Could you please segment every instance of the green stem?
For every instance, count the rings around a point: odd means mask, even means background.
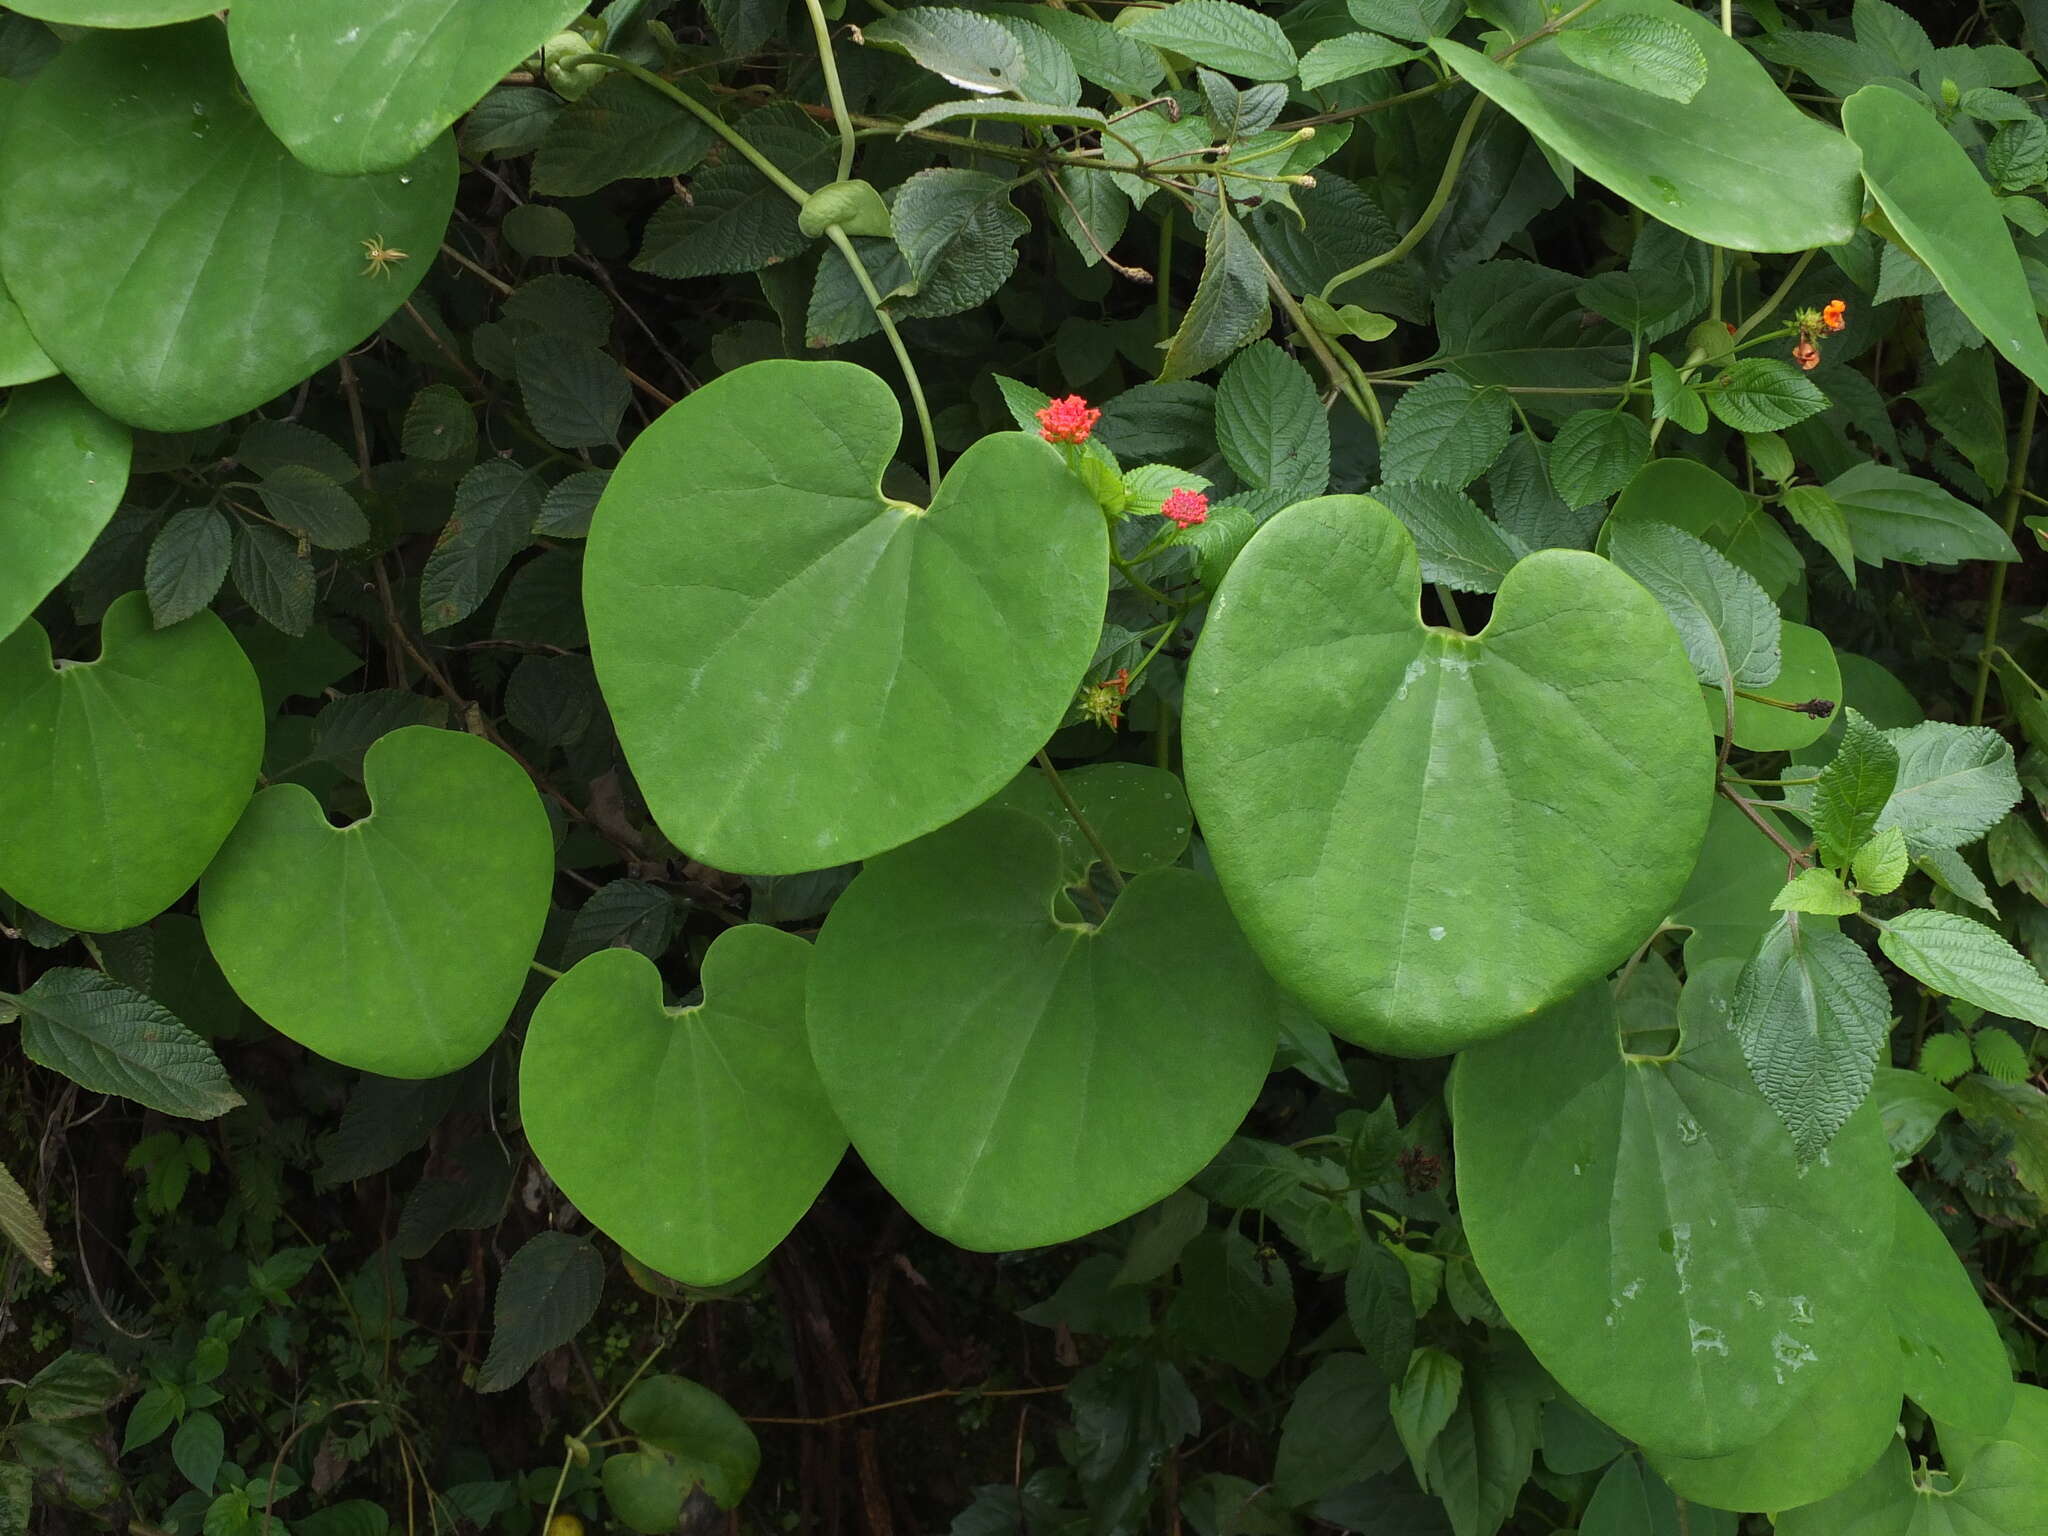
[[[1758,325],[1772,314],[1788,295],[1800,277],[1817,254],[1816,250],[1808,250],[1797,259],[1776,288],[1737,329],[1734,339],[1739,343]]]
[[[1443,583],[1434,583],[1434,589],[1446,616],[1455,630],[1462,634],[1469,632],[1451,589]]]
[[[1051,787],[1100,860],[1114,889],[1120,893],[1124,888],[1124,880],[1100,835],[1086,817],[1070,793],[1045,750],[1041,748],[1037,753],[1036,761],[1046,776]]]
[[[696,1303],[690,1302],[676,1321],[659,1339],[626,1382],[573,1439],[579,1442],[585,1441],[604,1421],[666,1349],[694,1311]],[[573,1449],[565,1453],[562,1466],[540,1527],[541,1531],[546,1531],[556,1511],[574,1455]]]
[[[1974,685],[1969,723],[1974,726],[1982,723],[1994,650],[1997,646],[2008,566],[2002,563],[1994,565],[1988,596],[1984,641]],[[2021,493],[2030,455],[2040,396],[2039,386],[2029,383],[2025,396],[2015,456],[2005,494],[2002,525],[2009,541],[2016,527]]]
[[[853,122],[847,108],[831,42],[830,25],[819,0],[805,0],[817,48],[827,94],[840,139],[837,180],[844,181],[851,179],[856,147]]]
[[[565,973],[534,960],[529,962],[530,969],[553,980],[561,980]]]
[[[941,478],[938,452],[931,415],[917,372],[892,318],[883,307],[883,300],[844,230],[835,224],[825,232],[846,262],[868,300],[903,373],[919,425],[926,457],[929,487],[935,493]]]
[[[1170,341],[1173,331],[1172,309],[1170,286],[1177,207],[1169,205],[1162,221],[1157,269],[1157,308],[1159,340],[1163,343]]]
[[[809,193],[786,174],[716,113],[660,75],[624,58],[601,53],[583,56],[590,62],[600,64],[631,76],[666,96],[696,116],[717,135],[745,158],[766,178],[800,207],[809,199]]]
[[[1325,284],[1319,295],[1327,302],[1335,291],[1347,282],[1400,260],[1412,251],[1429,232],[1447,204],[1478,120],[1488,102],[1485,96],[1475,96],[1456,132],[1445,167],[1435,192],[1415,223],[1395,246],[1339,273]]]
[[[1385,444],[1386,424],[1371,382],[1358,364],[1344,348],[1332,344],[1317,330],[1293,295],[1268,263],[1262,258],[1270,292],[1280,303],[1298,332],[1323,366],[1331,384],[1373,428],[1377,442]]]

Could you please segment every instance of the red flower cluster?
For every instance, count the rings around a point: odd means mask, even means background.
[[[1035,413],[1040,425],[1040,436],[1049,443],[1085,443],[1101,414],[1100,410],[1089,407],[1085,399],[1077,394],[1051,401]]]
[[[1183,529],[1199,525],[1207,520],[1209,502],[1205,494],[1179,487],[1165,498],[1160,511],[1163,516]]]

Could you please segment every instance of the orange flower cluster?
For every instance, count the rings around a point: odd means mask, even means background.
[[[1040,425],[1040,436],[1049,443],[1085,444],[1101,414],[1100,410],[1091,408],[1083,397],[1071,394],[1063,398],[1053,400],[1034,414]]]
[[[1791,351],[1792,359],[1802,370],[1811,371],[1818,366],[1821,358],[1818,342],[1822,332],[1837,333],[1846,327],[1846,302],[1838,298],[1830,301],[1819,310],[1805,309],[1794,314],[1799,336]]]

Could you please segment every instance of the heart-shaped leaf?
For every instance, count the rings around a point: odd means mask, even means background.
[[[6,8],[37,19],[73,26],[122,29],[152,28],[193,19],[220,9],[216,0],[21,0]]]
[[[1714,1458],[1758,1442],[1790,1412],[1818,1376],[1886,1327],[1880,1274],[1892,1243],[1894,1181],[1877,1111],[1865,1105],[1840,1130],[1825,1157],[1802,1169],[1779,1119],[1753,1083],[1726,1019],[1735,963],[1718,961],[1688,982],[1679,1004],[1680,1043],[1672,1056],[1626,1055],[1608,990],[1596,985],[1514,1036],[1465,1052],[1452,1080],[1458,1191],[1471,1248],[1502,1311],[1563,1387],[1613,1428],[1661,1455]]]
[[[749,364],[693,393],[638,437],[611,478],[593,522],[585,565],[585,599],[595,669],[638,783],[662,829],[685,851],[719,867],[756,874],[794,873],[865,858],[943,825],[994,795],[1057,727],[1097,645],[1106,595],[1106,537],[1096,504],[1049,446],[1019,432],[982,437],[957,460],[926,510],[888,499],[876,487],[901,431],[895,397],[875,375],[846,363],[774,361]]]
[[[240,998],[273,1027],[329,1059],[393,1078],[429,1078],[455,1071],[481,1053],[499,1033],[521,992],[546,914],[553,871],[552,831],[529,778],[506,754],[477,736],[409,725],[379,738],[363,759],[363,780],[374,810],[345,829],[330,825],[316,797],[297,783],[274,784],[256,796],[202,882],[200,911],[208,944]]]
[[[0,388],[48,379],[58,371],[55,364],[35,341],[19,308],[0,286]],[[5,97],[0,95],[0,105],[4,105]]]
[[[1903,1356],[1906,1394],[1937,1421],[1968,1433],[1996,1436],[2012,1411],[2015,1393],[2006,1349],[1969,1276],[1939,1226],[1902,1183],[1895,1198],[1897,1212],[1893,1255],[1884,1287]]]
[[[118,506],[129,477],[130,433],[89,405],[66,381],[53,380],[13,391],[0,415],[0,635],[12,632],[83,557]]]
[[[1542,550],[1508,572],[1486,631],[1473,637],[1422,624],[1418,559],[1406,530],[1381,504],[1359,496],[1300,502],[1266,523],[1235,562],[1211,611],[1187,686],[1186,755],[1190,792],[1230,904],[1275,977],[1332,1029],[1383,1052],[1434,1056],[1512,1028],[1620,962],[1671,909],[1690,873],[1708,822],[1713,759],[1685,649],[1656,600],[1611,564],[1579,551]]]
[[[1949,1460],[1953,1486],[1916,1470],[1905,1442],[1896,1441],[1857,1483],[1832,1499],[1784,1513],[1773,1525],[1779,1536],[2039,1536],[2048,1531],[2048,1455],[2039,1444],[2000,1439],[1987,1442],[1959,1468],[1956,1457]]]
[[[763,1259],[804,1214],[843,1155],[847,1142],[812,1065],[803,1027],[805,981],[813,957],[806,942],[765,925],[751,923],[721,933],[704,958],[702,1004],[674,1011],[663,1006],[660,974],[631,949],[609,948],[587,957],[550,988],[533,1014],[520,1065],[527,1136],[549,1173],[586,1216],[640,1260],[685,1283],[709,1286],[733,1280]]]
[[[48,635],[28,619],[0,646],[0,888],[52,921],[89,932],[109,932],[142,924],[170,905],[199,877],[233,827],[253,789],[261,758],[265,715],[254,669],[224,624],[208,612],[161,631],[152,630],[145,596],[137,591],[117,599],[103,618],[99,659],[53,667]]]
[[[1038,818],[993,806],[869,864],[834,907],[820,936],[807,1000],[811,1047],[834,1107],[867,1164],[918,1221],[955,1244],[987,1252],[1041,1246],[1095,1231],[1162,1199],[1201,1169],[1234,1132],[1265,1078],[1275,1043],[1274,993],[1212,882],[1187,869],[1160,868],[1133,877],[1099,925],[1057,919],[1053,908],[1066,876],[1059,838]]]
[[[123,421],[164,432],[195,429],[252,409],[328,363],[371,333],[403,303],[433,262],[452,205],[456,156],[447,137],[402,171],[352,179],[324,176],[293,161],[241,95],[220,24],[208,20],[146,33],[93,32],[64,50],[18,98],[0,149],[0,270],[39,343],[97,406]],[[370,260],[372,250],[405,252],[403,259]]]
[[[505,75],[582,11],[581,0],[238,0],[229,13],[229,39],[236,65],[264,121],[302,163],[335,176],[396,169],[414,158]]]
[[[1671,0],[1606,0],[1582,28],[1611,28],[1641,17],[1662,22],[1697,48],[1705,67],[1703,83],[1684,101],[1643,90],[1588,67],[1555,36],[1536,41],[1505,64],[1443,37],[1429,44],[1453,70],[1522,123],[1543,145],[1654,217],[1704,242],[1754,251],[1785,251],[1845,243],[1854,232],[1860,197],[1854,152],[1839,133],[1799,111],[1755,58],[1709,19]]]

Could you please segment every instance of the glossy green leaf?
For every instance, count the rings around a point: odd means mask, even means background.
[[[1187,847],[1193,818],[1181,780],[1171,772],[1136,763],[1104,762],[1061,773],[1061,785],[1123,873],[1134,874],[1175,864]],[[1032,814],[1053,830],[1061,843],[1063,864],[1077,883],[1099,856],[1041,770],[1036,765],[1026,768],[988,803]]]
[[[1638,17],[1667,23],[1687,35],[1705,60],[1705,80],[1690,101],[1682,103],[1605,78],[1571,59],[1555,36],[1536,42],[1502,65],[1461,44],[1437,37],[1430,45],[1452,69],[1523,123],[1547,147],[1649,214],[1707,243],[1755,251],[1794,251],[1846,242],[1854,232],[1860,201],[1854,151],[1840,135],[1792,106],[1762,66],[1712,20],[1670,0],[1605,0],[1591,22],[1613,25]]]
[[[1420,572],[1413,543],[1385,507],[1362,497],[1333,497],[1297,504],[1265,524],[1225,578],[1193,662],[1187,694],[1186,755],[1190,792],[1231,905],[1276,978],[1337,1032],[1386,1052],[1432,1056],[1509,1029],[1623,960],[1668,911],[1686,881],[1706,829],[1712,759],[1684,649],[1655,600],[1610,564],[1579,552],[1545,550],[1517,564],[1502,586],[1486,631],[1467,637],[1421,623]]]
[[[580,0],[238,0],[229,13],[228,34],[236,67],[263,119],[300,161],[337,177],[392,170],[407,164],[512,69],[582,11]]]
[[[53,670],[48,635],[31,619],[0,644],[0,811],[0,888],[53,921],[91,932],[110,932],[143,923],[175,901],[206,868],[241,813],[254,786],[262,749],[264,712],[254,671],[223,623],[206,613],[164,630],[152,631],[146,599],[139,591],[118,599],[103,619],[98,660],[67,663]]]
[[[1894,1443],[1861,1479],[1833,1498],[1785,1513],[1776,1523],[1777,1536],[2039,1536],[2048,1530],[2048,1456],[2037,1446],[1996,1439],[1988,1443],[1959,1470],[1951,1468],[1952,1490],[1922,1480],[1903,1441]]]
[[[1993,928],[1955,913],[1915,908],[1887,920],[1879,936],[1880,948],[1897,966],[1931,988],[2000,1015],[2020,1019],[2048,1028],[2048,987],[2032,964]]]
[[[205,21],[150,33],[93,33],[67,49],[21,94],[0,147],[0,269],[40,343],[93,403],[116,418],[159,431],[191,430],[255,408],[360,342],[400,306],[432,265],[452,203],[455,174],[453,140],[443,138],[404,170],[360,178],[332,178],[296,164],[241,97],[219,25]],[[407,259],[378,266],[365,261],[371,244],[407,252]]]
[[[1967,154],[1929,108],[1888,86],[1874,83],[1856,92],[1842,104],[1843,129],[1861,155],[1863,179],[1898,237],[1939,279],[1947,294],[2004,358],[2039,386],[2048,387],[2048,348],[2012,238],[1995,198]]]
[[[920,1223],[958,1245],[992,1252],[1066,1241],[1139,1211],[1185,1183],[1229,1139],[1265,1078],[1276,1036],[1273,992],[1211,881],[1190,871],[1163,867],[1132,877],[1100,924],[1058,917],[1054,902],[1068,876],[1057,838],[1040,820],[992,807],[870,864],[833,908],[820,937],[807,999],[811,1047],[834,1107],[866,1163]]]
[[[5,290],[4,286],[0,286],[0,387],[9,387],[49,378],[58,372],[57,366],[35,341],[19,308]]]
[[[1719,1456],[1698,1459],[1653,1454],[1647,1459],[1674,1492],[1697,1506],[1734,1511],[1783,1511],[1828,1498],[1851,1486],[1894,1439],[1901,1413],[1902,1355],[1889,1329],[1873,1327],[1865,1338],[1852,1342],[1831,1366],[1806,1373],[1813,1378],[1784,1418],[1781,1428],[1756,1443]]]
[[[209,947],[238,995],[271,1026],[332,1060],[389,1077],[426,1078],[453,1072],[479,1055],[501,1031],[521,991],[545,916],[553,871],[552,838],[537,794],[517,763],[479,736],[409,725],[380,738],[363,759],[363,776],[372,812],[344,829],[331,825],[317,800],[299,784],[276,784],[257,795],[202,882],[200,911]]]
[[[679,847],[722,868],[762,874],[804,871],[863,858],[948,822],[1000,789],[1060,722],[1096,646],[1106,590],[1103,523],[1092,499],[1049,446],[1018,433],[981,438],[957,460],[925,510],[887,499],[876,487],[900,430],[895,397],[877,377],[846,364],[771,361],[749,365],[697,391],[640,435],[609,482],[593,525],[584,575],[594,661],[630,764],[657,820]]]
[[[74,26],[129,29],[157,27],[206,15],[219,8],[208,0],[23,0],[18,4],[9,4],[8,9],[42,20]]]
[[[1996,1324],[1982,1303],[1967,1271],[1937,1224],[1905,1185],[1899,1184],[1895,1200],[1898,1209],[1893,1252],[1884,1287],[1903,1354],[1905,1393],[1939,1423],[1977,1435],[1997,1436],[2012,1411],[2015,1398],[2010,1363]]]
[[[1869,1278],[1890,1250],[1893,1217],[1890,1163],[1874,1111],[1851,1117],[1821,1161],[1799,1168],[1790,1139],[1751,1079],[1727,1022],[1726,985],[1731,968],[1726,961],[1689,981],[1680,1005],[1681,1045],[1669,1059],[1624,1055],[1606,989],[1593,987],[1510,1038],[1472,1049],[1460,1058],[1452,1089],[1459,1198],[1471,1247],[1503,1312],[1563,1387],[1619,1432],[1662,1454],[1711,1458],[1758,1442],[1789,1414],[1815,1377],[1861,1343],[1884,1304]]]
[[[811,946],[766,925],[747,924],[722,933],[704,959],[702,1003],[682,1010],[664,1007],[660,975],[645,958],[627,949],[601,949],[552,985],[533,1015],[520,1065],[525,1126],[536,1154],[578,1209],[637,1258],[686,1284],[717,1285],[743,1274],[767,1255],[806,1211],[845,1151],[846,1139],[825,1097],[804,1036],[804,994]]]
[[[92,407],[68,382],[53,380],[13,390],[0,414],[0,636],[12,632],[78,564],[119,505],[129,477],[130,433]]]

